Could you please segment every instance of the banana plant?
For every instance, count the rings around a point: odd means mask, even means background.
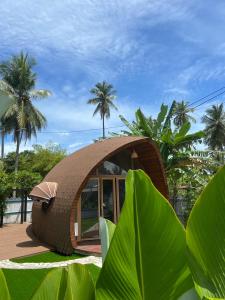
[[[96,300],[118,299],[141,300],[196,300],[200,299],[217,300],[225,300],[225,165],[212,179],[196,202],[189,218],[186,230],[177,218],[173,209],[169,203],[154,186],[149,177],[142,171],[129,171],[126,182],[126,198],[117,227],[108,222],[104,223],[107,228],[104,233],[111,236],[105,239],[107,243],[111,240],[99,277],[94,287],[90,272],[83,266],[74,266],[64,269],[53,269],[46,277],[35,292],[32,299],[73,299]],[[8,289],[1,272],[0,291]],[[6,290],[4,299],[10,299]]]
[[[192,165],[195,159],[190,154],[187,150],[191,150],[191,148],[195,142],[199,142],[204,136],[204,131],[198,131],[190,134],[191,124],[188,122],[184,123],[180,128],[172,128],[171,121],[173,117],[173,114],[176,103],[174,100],[170,108],[166,105],[162,104],[159,113],[155,119],[151,117],[146,117],[142,111],[138,109],[135,114],[135,121],[131,122],[131,123],[122,116],[119,116],[121,120],[128,129],[121,131],[122,135],[143,136],[151,138],[155,142],[159,149],[164,165],[167,175],[173,169],[178,167],[180,168],[185,167],[188,165]],[[114,135],[119,135],[115,133]]]

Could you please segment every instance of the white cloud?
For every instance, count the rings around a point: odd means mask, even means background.
[[[37,1],[21,0],[16,2],[13,0],[2,0],[0,6],[1,15],[5,17],[0,20],[1,41],[0,50],[4,52],[6,48],[11,48],[13,52],[18,51],[24,48],[29,50],[35,55],[39,57],[49,57],[53,61],[60,60],[66,62],[68,68],[80,67],[94,77],[98,77],[103,78],[107,76],[113,76],[122,70],[127,70],[132,69],[134,64],[138,67],[144,52],[151,53],[152,43],[143,39],[139,28],[145,27],[150,28],[160,23],[164,23],[172,21],[178,21],[187,19],[191,13],[190,9],[191,5],[180,0],[154,0],[150,1],[146,0],[101,1],[97,0],[86,0],[82,1],[76,0],[52,1],[41,0]],[[115,66],[113,69],[111,63]]]

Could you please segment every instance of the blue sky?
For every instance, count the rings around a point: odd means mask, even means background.
[[[70,152],[91,142],[95,138],[101,135],[101,130],[78,133],[48,133],[52,131],[66,132],[94,128],[101,128],[101,122],[99,117],[92,117],[93,107],[86,104],[90,96],[88,91],[99,81],[105,80],[113,84],[118,93],[116,103],[120,112],[112,112],[112,116],[107,122],[108,127],[121,126],[118,114],[123,114],[127,119],[132,120],[136,109],[140,106],[146,114],[156,115],[162,102],[170,104],[173,99],[193,101],[225,85],[225,2],[221,0],[215,2],[207,0],[191,0],[187,1],[173,0],[81,0],[40,0],[36,1],[22,0],[1,0],[0,7],[1,16],[0,21],[1,40],[0,45],[0,60],[6,59],[12,54],[18,53],[22,50],[27,51],[36,58],[38,64],[35,70],[38,75],[37,87],[51,90],[53,95],[49,98],[36,103],[39,109],[44,113],[48,120],[47,132],[38,134],[38,137],[26,145],[22,145],[22,149],[29,148],[35,143],[45,144],[50,140],[60,144]],[[208,104],[195,111],[194,116],[199,119]],[[14,145],[9,139],[5,150],[10,151],[15,149]],[[202,125],[198,123],[193,129],[199,129]],[[219,102],[224,100],[223,96],[214,101]]]

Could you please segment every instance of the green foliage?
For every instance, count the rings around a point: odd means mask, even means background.
[[[110,109],[113,108],[117,110],[117,108],[113,102],[115,100],[116,96],[115,97],[116,92],[113,88],[113,86],[104,81],[102,82],[103,83],[99,82],[95,85],[95,87],[90,90],[90,93],[94,95],[94,98],[89,99],[87,103],[89,104],[96,105],[96,108],[93,114],[93,116],[99,113],[101,118],[103,122],[103,140],[105,137],[105,126],[104,122],[105,118],[110,118]]]
[[[126,183],[126,198],[122,212],[114,233],[101,271],[95,288],[90,274],[84,265],[77,265],[62,269],[54,269],[44,277],[34,294],[32,299],[102,299],[179,300],[216,299],[221,300],[225,298],[225,274],[224,270],[225,260],[225,249],[224,245],[225,235],[225,167],[223,167],[210,182],[193,208],[188,224],[186,232],[176,216],[168,201],[161,195],[153,185],[150,179],[143,171],[129,171]],[[1,290],[8,288],[2,282],[0,280]]]
[[[156,118],[146,117],[142,111],[138,109],[135,114],[135,120],[131,123],[126,120],[123,116],[120,116],[121,121],[126,125],[129,131],[122,131],[123,135],[145,136],[151,138],[156,144],[160,152],[168,179],[171,185],[170,188],[171,194],[170,192],[171,199],[175,204],[179,191],[177,188],[177,183],[182,176],[184,170],[188,167],[193,167],[196,162],[195,158],[191,155],[191,151],[196,143],[201,141],[204,136],[203,130],[201,131],[190,133],[191,125],[188,121],[183,123],[184,119],[190,120],[190,116],[186,114],[178,117],[182,119],[181,126],[173,127],[172,122],[177,115],[181,113],[177,111],[178,105],[174,100],[170,108],[162,103],[160,111]]]
[[[187,226],[187,240],[189,259],[189,263],[195,283],[196,289],[201,297],[217,299],[225,299],[225,167],[223,167],[213,178],[206,187],[192,210]]]
[[[129,131],[122,131],[123,134],[128,135],[139,135],[148,137],[152,139],[157,145],[160,151],[167,174],[172,169],[178,167],[186,166],[188,163],[191,164],[190,157],[186,150],[191,150],[191,148],[195,142],[200,142],[204,135],[202,131],[200,131],[193,133],[189,133],[191,126],[190,122],[185,122],[181,127],[173,129],[171,125],[171,121],[173,117],[174,112],[175,102],[174,102],[168,111],[168,106],[162,104],[160,111],[156,119],[154,119],[151,117],[146,117],[140,109],[136,110],[135,116],[136,120],[130,124],[123,116],[120,116],[122,122],[128,127]]]
[[[19,149],[21,141],[31,139],[32,136],[36,136],[37,132],[46,126],[47,122],[45,118],[39,110],[34,105],[32,100],[34,99],[47,97],[51,94],[49,91],[41,90],[35,91],[36,73],[32,70],[36,63],[34,59],[27,54],[21,52],[18,56],[13,56],[7,61],[0,64],[0,74],[2,77],[2,90],[4,86],[4,93],[15,100],[8,108],[1,119],[4,126],[4,132],[12,134],[17,147],[16,148],[15,171],[16,173],[18,169],[18,165]]]
[[[0,227],[4,226],[3,225],[3,218],[6,208],[6,199],[9,194],[10,188],[9,180],[9,176],[3,171],[0,171]]]
[[[6,85],[4,82],[0,81],[0,119],[1,121],[2,117],[8,109],[14,102],[14,98],[9,96],[8,93],[5,93]]]
[[[16,173],[12,173],[10,177],[12,184],[13,188],[17,188],[16,189],[25,191],[30,192],[32,188],[36,185],[41,182],[42,178],[40,174],[28,171],[23,170]]]
[[[123,209],[101,272],[97,284],[97,299],[166,299],[164,300],[176,299],[194,286],[191,277],[187,264],[185,252],[186,248],[185,235],[184,229],[176,217],[172,207],[156,189],[148,177],[141,171],[134,171],[129,173],[126,184],[126,197]]]
[[[0,272],[0,287],[1,299],[8,300],[12,299],[10,297],[10,296],[6,280],[3,272],[2,271],[1,269]]]
[[[19,164],[18,171],[21,171],[32,170],[35,159],[35,152],[32,150],[26,150],[22,152],[21,152],[19,156]],[[9,152],[5,157],[3,160],[4,170],[9,174],[14,172],[14,168],[16,156],[16,153],[14,152]]]
[[[47,274],[43,279],[40,285],[34,293],[31,299],[34,300],[40,300],[47,299],[51,300],[63,299],[68,300],[77,299],[88,300],[95,299],[94,294],[94,284],[91,276],[86,266],[77,264],[69,266],[65,268],[58,268],[54,269]]]
[[[173,114],[174,119],[173,119],[175,126],[180,127],[184,124],[188,122],[196,122],[195,119],[189,114],[194,112],[194,109],[189,106],[188,104],[189,103],[182,100],[181,102],[176,102],[175,108]]]
[[[104,261],[109,248],[110,242],[111,244],[112,237],[113,237],[116,226],[115,224],[110,221],[105,219],[101,217],[99,219],[100,235],[101,239],[101,243],[102,257],[103,261]]]
[[[39,174],[42,180],[48,172],[60,161],[65,157],[66,151],[59,146],[53,143],[49,142],[46,146],[36,145],[33,146],[34,150],[29,151],[27,150],[20,153],[19,160],[19,170],[20,172],[29,170],[30,173],[34,173],[34,175]],[[16,152],[12,152],[7,154],[7,155],[4,159],[4,168],[7,173],[10,174],[14,172],[14,167]]]
[[[206,114],[203,116],[202,121],[205,125],[205,142],[211,150],[220,150],[220,151],[224,150],[225,142],[225,114],[223,106],[223,102],[219,105],[212,105],[212,107],[206,110]]]
[[[50,142],[44,147],[40,145],[34,145],[34,152],[35,154],[34,159],[34,163],[32,169],[35,172],[39,173],[42,177],[46,176],[49,171],[59,162],[66,156],[66,151],[63,149],[57,144],[52,143]]]

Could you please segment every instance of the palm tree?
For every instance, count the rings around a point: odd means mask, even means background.
[[[113,101],[116,97],[115,95],[116,91],[114,90],[112,85],[107,83],[108,82],[103,81],[101,84],[100,82],[95,85],[95,87],[90,90],[90,93],[95,95],[95,97],[91,99],[89,99],[87,103],[90,104],[97,105],[97,106],[93,114],[93,116],[97,114],[99,112],[102,120],[103,130],[103,140],[105,137],[105,118],[109,119],[110,115],[110,108],[113,108],[117,110],[117,108],[114,104]]]
[[[174,118],[173,122],[177,127],[181,127],[184,124],[188,122],[196,122],[196,120],[188,113],[192,113],[194,110],[194,109],[189,107],[188,102],[186,102],[182,100],[181,102],[176,102],[176,103],[173,114]]]
[[[223,102],[219,105],[212,105],[212,107],[206,110],[206,114],[202,117],[202,122],[205,123],[205,141],[206,143],[209,147],[209,149],[214,150],[222,151],[224,149],[225,141],[225,114],[223,106]]]
[[[33,101],[35,99],[48,97],[51,93],[46,90],[35,90],[36,74],[32,69],[36,64],[35,60],[22,52],[17,56],[12,56],[11,59],[0,64],[0,75],[2,76],[1,87],[4,91],[6,93],[15,99],[15,101],[8,109],[2,117],[5,127],[5,133],[12,133],[16,146],[15,172],[18,172],[19,152],[20,144],[23,139],[26,141],[33,136],[36,136],[37,131],[46,126],[46,119],[38,109],[34,106]]]

